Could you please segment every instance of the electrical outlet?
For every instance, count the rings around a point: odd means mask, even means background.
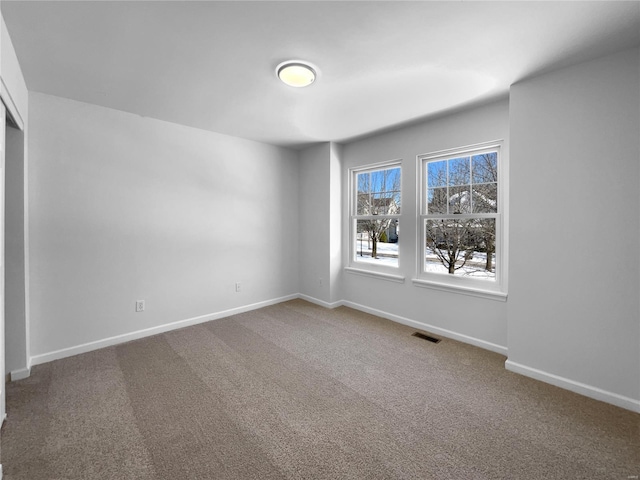
[[[241,292],[241,282],[236,282],[235,285],[235,291],[238,292],[236,293]]]
[[[137,300],[135,306],[135,311],[138,312],[143,312],[145,309],[145,301],[143,300]]]
[[[323,286],[323,279],[321,276],[319,279],[319,286]]]

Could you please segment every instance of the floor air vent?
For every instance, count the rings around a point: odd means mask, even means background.
[[[442,340],[419,332],[416,332],[411,335],[425,340],[426,340],[433,343],[438,343]]]

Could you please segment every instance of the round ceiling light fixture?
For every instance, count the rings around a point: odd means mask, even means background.
[[[309,86],[315,81],[316,75],[316,70],[313,66],[306,62],[295,60],[291,60],[282,63],[277,66],[276,71],[277,77],[286,84],[290,86],[299,88]]]

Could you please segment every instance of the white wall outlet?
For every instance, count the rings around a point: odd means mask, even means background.
[[[135,306],[135,311],[138,312],[143,312],[145,309],[145,301],[143,300],[137,300]]]
[[[237,292],[241,292],[241,282],[236,282],[235,285],[235,291]]]

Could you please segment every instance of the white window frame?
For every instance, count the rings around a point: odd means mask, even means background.
[[[412,278],[412,283],[416,286],[464,294],[496,300],[506,301],[507,295],[508,253],[507,227],[508,195],[508,160],[503,147],[505,143],[501,140],[483,143],[418,155],[417,162],[418,219],[417,224],[417,263],[416,278]],[[426,198],[427,191],[426,172],[426,166],[429,162],[446,160],[462,156],[471,156],[494,151],[498,154],[498,198],[497,213],[485,214],[464,214],[455,216],[462,218],[495,218],[496,224],[495,256],[496,272],[495,280],[485,280],[425,271],[426,242],[425,233],[425,223],[427,219],[440,218],[449,218],[452,214],[442,215],[428,214]]]
[[[357,235],[357,221],[370,219],[389,218],[398,219],[398,225],[400,227],[404,201],[403,186],[402,163],[401,159],[392,160],[358,167],[350,168],[348,172],[349,183],[348,184],[348,196],[349,200],[348,204],[349,232],[349,260],[348,265],[344,270],[350,273],[379,278],[385,280],[400,283],[404,282],[405,277],[399,273],[402,260],[399,245],[398,260],[398,266],[382,265],[377,265],[370,263],[356,260],[358,250],[356,245]],[[387,215],[357,215],[357,175],[359,174],[393,168],[400,168],[400,186],[401,204],[400,213]]]

